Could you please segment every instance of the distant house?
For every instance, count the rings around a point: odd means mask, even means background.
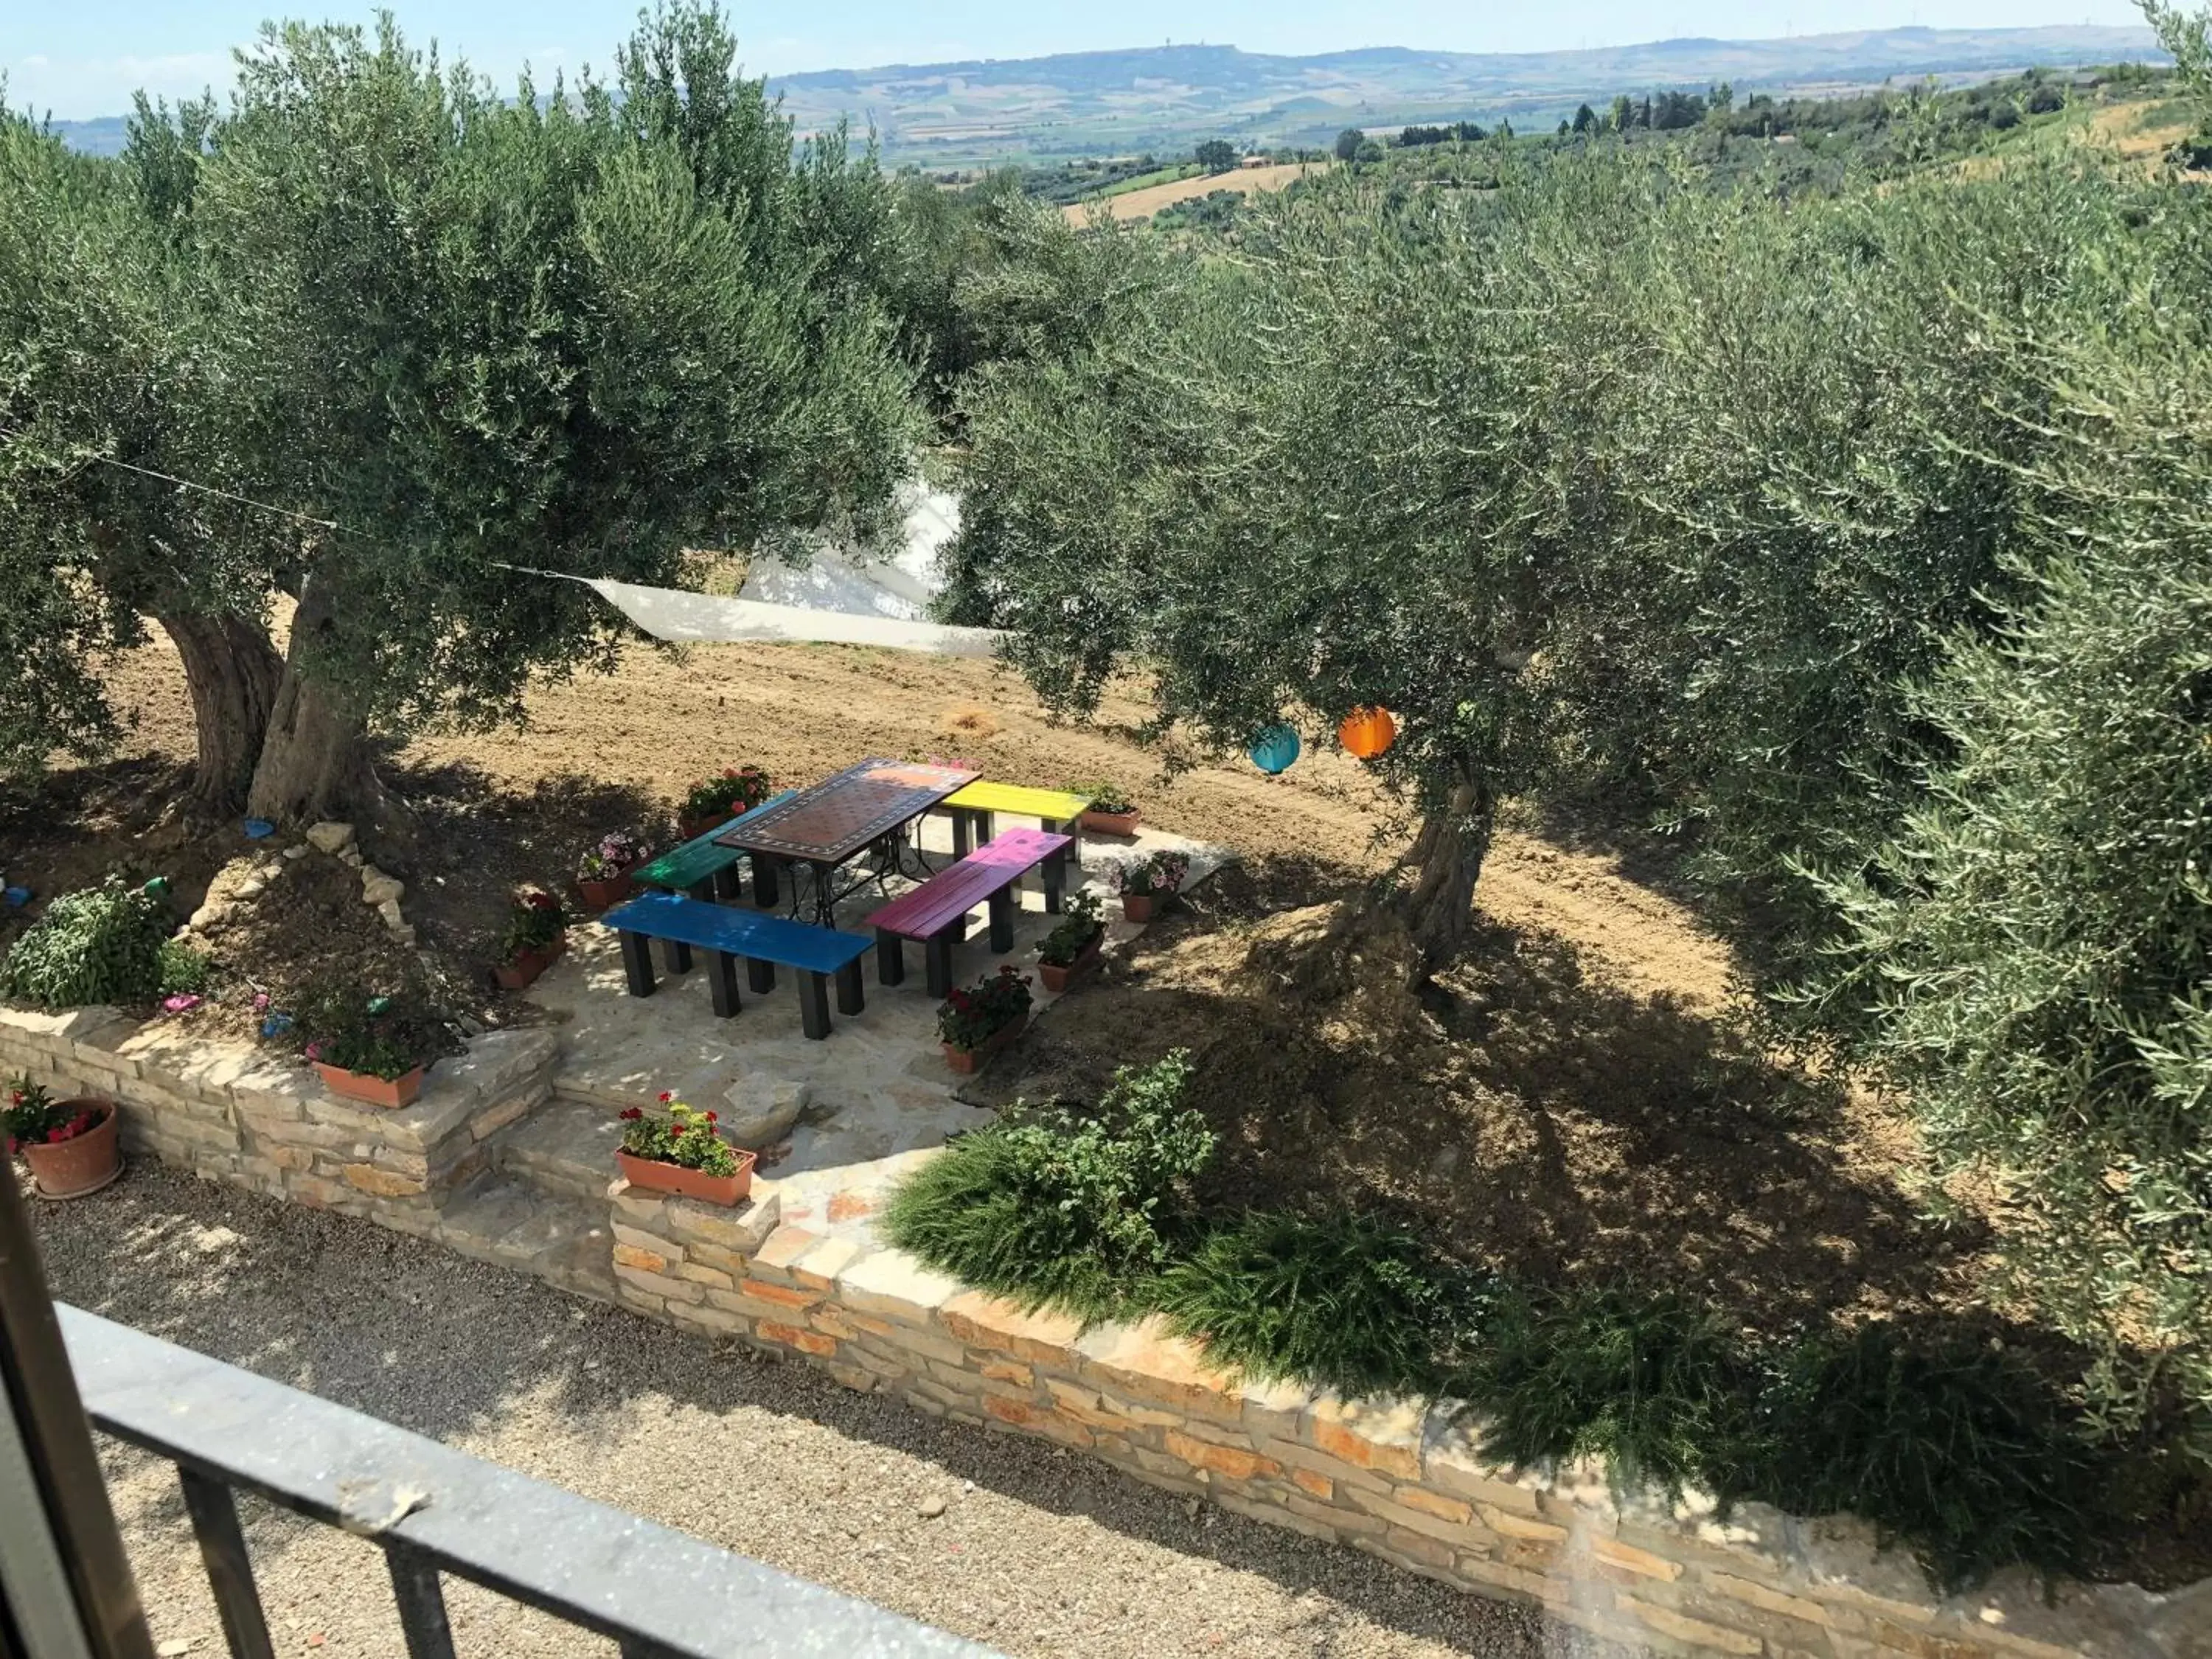
[[[1269,158],[1264,154],[1255,154],[1243,156],[1238,164],[1240,167],[1248,169],[1263,167],[1270,165]]]

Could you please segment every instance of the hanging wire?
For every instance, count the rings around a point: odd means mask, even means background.
[[[345,527],[337,523],[249,498],[219,488],[206,485],[88,451],[83,459],[238,504],[319,528],[345,533]],[[20,429],[0,426],[0,435],[19,440],[30,436]]]

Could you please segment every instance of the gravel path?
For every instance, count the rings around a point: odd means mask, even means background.
[[[57,1297],[1019,1656],[1158,1659],[1190,1655],[1393,1659],[1618,1653],[1521,1610],[1458,1593],[1371,1559],[1145,1487],[1092,1461],[1033,1442],[942,1424],[812,1374],[595,1305],[408,1237],[140,1165],[108,1194],[70,1206],[38,1206],[48,1276]],[[403,1656],[387,1581],[373,1546],[254,1504],[247,1524],[278,1653]],[[158,1639],[214,1656],[223,1646],[171,1470],[145,1455],[106,1444],[102,1454]],[[462,1654],[550,1656],[611,1651],[607,1645],[463,1584],[448,1585]],[[949,1504],[935,1520],[919,1513],[932,1497]]]

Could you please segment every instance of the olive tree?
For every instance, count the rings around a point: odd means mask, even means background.
[[[1013,630],[1012,654],[1047,702],[1080,709],[1124,662],[1154,671],[1163,727],[1180,720],[1212,744],[1239,749],[1287,712],[1318,733],[1370,705],[1394,711],[1403,734],[1374,764],[1419,820],[1397,893],[1425,970],[1449,958],[1470,927],[1470,898],[1505,797],[1530,787],[1558,755],[1562,708],[1546,647],[1582,604],[1586,503],[1574,436],[1613,371],[1612,349],[1575,293],[1606,244],[1589,232],[1635,210],[1636,186],[1622,174],[1562,172],[1499,212],[1425,200],[1404,204],[1358,180],[1343,180],[1256,221],[1239,267],[1204,268],[1154,251],[1095,256],[1141,304],[1092,307],[1103,325],[1057,353],[985,371],[974,392],[964,532],[954,555],[960,612]],[[1092,234],[1102,251],[1135,246],[1103,228]]]
[[[228,112],[139,115],[130,163],[87,181],[37,133],[12,133],[3,239],[63,249],[68,282],[42,285],[37,247],[0,258],[27,348],[0,370],[0,410],[34,437],[11,453],[9,489],[34,509],[0,532],[48,607],[76,605],[122,639],[141,610],[171,630],[193,686],[203,799],[291,820],[372,793],[367,736],[515,717],[530,679],[608,659],[620,633],[611,617],[575,586],[516,575],[513,565],[666,583],[686,544],[778,549],[814,526],[872,528],[908,465],[912,383],[868,272],[885,196],[870,163],[796,148],[713,11],[684,7],[649,15],[620,58],[620,84],[500,98],[465,69],[410,49],[394,29],[273,28],[241,59]],[[259,514],[101,465],[94,456],[146,465],[283,509]],[[67,690],[76,730],[98,733],[97,687]],[[273,595],[290,606],[281,656],[269,626]],[[109,359],[123,374],[52,373]]]

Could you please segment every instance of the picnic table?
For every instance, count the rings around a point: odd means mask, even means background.
[[[780,802],[756,810],[714,836],[720,844],[750,854],[757,870],[805,864],[811,872],[814,919],[821,926],[834,927],[836,902],[863,882],[890,875],[909,851],[903,831],[941,801],[975,781],[978,774],[962,769],[878,758],[864,761]],[[836,871],[872,848],[879,852],[875,869],[841,890],[836,885]]]

